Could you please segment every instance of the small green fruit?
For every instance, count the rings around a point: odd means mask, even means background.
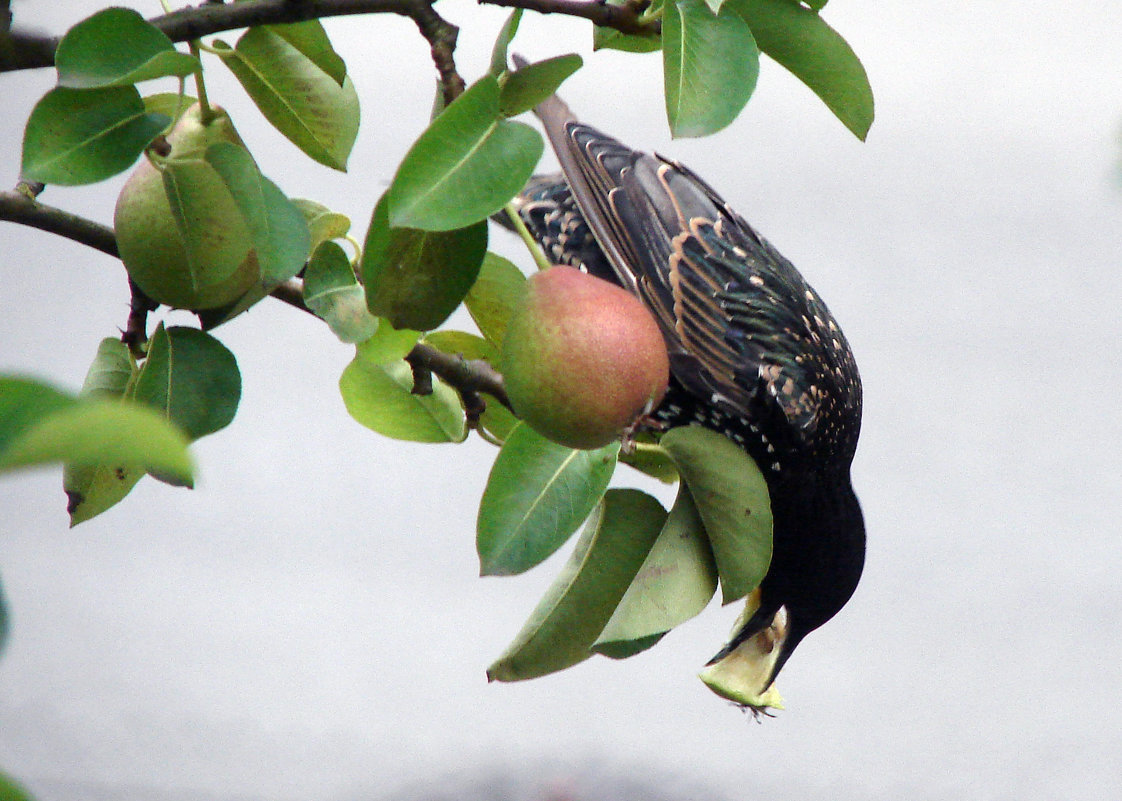
[[[669,360],[663,337],[653,317],[640,301],[624,289],[570,267],[557,266],[534,275],[527,281],[524,302],[513,314],[506,330],[500,366],[510,401],[516,413],[543,436],[569,447],[588,449],[607,445],[641,414],[657,405],[666,391],[669,375]]]
[[[198,104],[187,110],[167,137],[171,150],[166,163],[174,167],[179,205],[192,233],[189,248],[172,212],[163,172],[145,158],[128,179],[118,197],[114,218],[119,254],[132,280],[152,299],[169,306],[195,310],[222,307],[240,298],[260,277],[256,252],[251,249],[250,234],[232,197],[218,173],[203,159],[209,146],[223,141],[245,148],[227,113],[215,107],[213,118],[205,124]]]

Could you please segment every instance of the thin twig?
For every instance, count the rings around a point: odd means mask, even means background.
[[[435,11],[431,5],[421,2],[409,15],[414,21],[423,36],[430,44],[432,59],[439,75],[444,106],[451,104],[465,89],[465,82],[457,72],[454,56],[459,30],[456,26],[448,22]]]
[[[146,354],[147,336],[147,319],[149,313],[156,310],[159,304],[147,296],[130,277],[129,281],[130,293],[130,310],[125,329],[122,333],[121,340],[130,350],[136,358],[142,358]]]

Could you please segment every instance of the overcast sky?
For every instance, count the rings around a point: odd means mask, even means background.
[[[431,772],[499,771],[554,761],[615,766],[637,775],[678,776],[730,799],[1103,799],[1117,797],[1122,769],[1122,716],[1118,701],[1122,606],[1119,308],[1122,297],[1122,5],[1116,2],[833,2],[824,12],[865,61],[878,101],[869,142],[858,143],[806,88],[769,62],[747,111],[724,133],[702,140],[670,141],[663,115],[658,58],[591,54],[586,24],[528,17],[516,46],[534,59],[576,50],[587,59],[564,93],[581,116],[635,146],[656,149],[693,167],[796,263],[829,304],[854,347],[865,383],[865,423],[854,471],[870,534],[867,573],[854,599],[836,619],[806,640],[780,677],[788,710],[758,726],[711,694],[694,675],[721,644],[737,611],[714,606],[643,655],[619,663],[597,658],[556,676],[513,685],[487,685],[483,671],[514,634],[561,563],[557,558],[520,579],[480,579],[473,545],[475,509],[494,450],[482,442],[430,447],[385,441],[345,415],[336,380],[353,353],[309,317],[267,301],[217,334],[237,355],[245,384],[240,414],[230,427],[196,445],[201,477],[193,493],[146,481],[110,513],[69,532],[57,468],[0,479],[0,571],[14,624],[0,670],[0,764],[49,800],[146,798],[379,799]],[[211,96],[228,108],[264,171],[291,195],[315,198],[349,215],[361,236],[374,203],[429,113],[433,81],[425,43],[405,21],[372,16],[328,23],[363,100],[363,124],[347,176],[314,165],[262,122],[220,64],[209,65]],[[0,223],[0,371],[26,371],[76,390],[100,340],[124,324],[128,294],[120,264],[70,242]],[[0,185],[16,183],[22,123],[54,73],[1,75]],[[469,80],[481,74],[503,13],[445,1],[438,8],[463,26],[458,65]],[[42,199],[108,223],[120,179],[86,189],[50,188]],[[99,4],[15,2],[16,20],[61,32]],[[512,238],[494,232],[491,246],[529,266]],[[622,483],[651,488],[620,470]]]

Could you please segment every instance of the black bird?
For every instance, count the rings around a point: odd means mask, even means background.
[[[865,546],[863,515],[851,484],[850,467],[858,441],[862,404],[861,382],[849,344],[825,304],[794,267],[694,173],[675,161],[634,150],[577,119],[556,95],[536,109],[563,169],[563,175],[536,176],[516,202],[520,215],[553,262],[570,264],[626,287],[646,304],[661,327],[670,353],[672,377],[667,395],[653,415],[668,427],[697,423],[720,432],[745,448],[767,478],[774,520],[773,555],[769,571],[727,646],[709,662],[712,666],[755,637],[755,647],[740,650],[757,662],[752,673],[761,684],[746,695],[761,698],[802,638],[838,613],[853,594],[863,569]]]

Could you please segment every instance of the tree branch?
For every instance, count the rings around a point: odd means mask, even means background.
[[[488,394],[509,409],[511,405],[506,394],[502,376],[485,360],[465,360],[462,356],[451,354],[424,343],[417,343],[405,357],[417,377],[417,373],[430,373],[438,376],[455,389],[465,398],[465,403],[470,409],[480,393]],[[307,313],[314,314],[304,302],[301,280],[292,279],[272,290],[273,297]],[[419,389],[415,387],[416,394],[426,394],[423,377]]]
[[[392,13],[413,19],[434,48],[434,58],[446,92],[450,83],[444,78],[450,65],[443,62],[446,50],[450,54],[446,37],[456,28],[440,18],[432,8],[433,0],[246,0],[238,3],[209,3],[176,11],[149,21],[174,41],[181,42],[221,32],[258,25],[287,23],[341,16],[377,13]],[[610,5],[600,0],[478,0],[482,3],[585,18],[598,25],[633,34],[655,34],[661,29],[658,21],[642,21],[640,14],[646,2],[628,3],[620,6]],[[0,72],[49,67],[54,65],[54,53],[61,38],[26,31],[6,32],[0,30]],[[454,47],[455,36],[452,32],[450,45]]]
[[[410,15],[424,37],[430,43],[432,59],[440,77],[444,106],[450,105],[465,89],[465,82],[457,71],[454,60],[454,52],[458,37],[459,29],[444,19],[429,5],[421,4],[415,13]]]
[[[0,191],[0,219],[40,229],[81,243],[116,258],[118,253],[115,235],[111,228],[55,207],[43,204],[18,191]]]
[[[466,398],[483,393],[493,397],[509,409],[510,402],[506,394],[502,376],[488,362],[479,359],[467,360],[461,356],[445,352],[425,343],[417,343],[406,357],[413,369],[427,371],[438,376],[455,389]]]
[[[554,13],[587,19],[598,26],[611,28],[627,34],[656,35],[661,31],[661,22],[657,20],[642,20],[641,14],[651,4],[645,0],[627,2],[621,5],[612,5],[603,0],[477,0],[482,4],[514,8],[521,8],[544,14]]]
[[[58,38],[27,31],[11,31],[1,30],[0,35],[0,72],[37,68],[53,64],[54,53],[58,43]]]
[[[424,0],[299,0],[252,0],[238,3],[211,3],[182,9],[148,20],[175,42],[182,42],[221,32],[258,25],[298,22],[316,18],[386,12],[410,16],[417,6],[425,4]],[[0,71],[54,66],[54,56],[60,37],[23,33],[12,35],[13,57],[5,56],[6,47],[0,47]]]
[[[0,219],[40,229],[88,246],[115,258],[119,258],[113,229],[96,222],[39,202],[18,191],[1,191],[0,196]],[[406,357],[414,369],[431,372],[457,390],[469,403],[479,392],[489,395],[505,406],[510,407],[501,375],[483,360],[466,360],[457,355],[450,354],[419,342]],[[303,299],[302,286],[299,280],[293,279],[275,288],[271,294],[277,299],[305,312],[311,313]],[[138,341],[143,341],[143,334],[137,331],[138,320],[149,310],[144,307],[152,302],[134,291],[127,334]]]

